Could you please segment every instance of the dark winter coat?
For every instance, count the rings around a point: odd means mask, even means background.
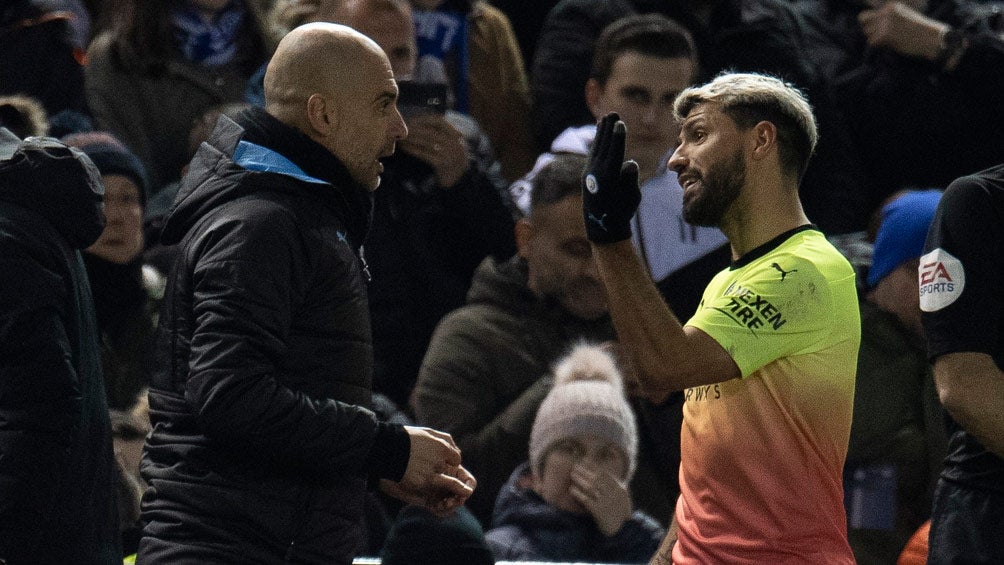
[[[454,186],[447,189],[437,186],[431,166],[401,151],[386,160],[380,187],[374,194],[373,223],[364,249],[373,277],[369,286],[375,358],[374,390],[388,396],[401,407],[406,407],[433,331],[442,317],[463,304],[476,268],[487,255],[506,258],[515,253],[512,215],[501,194],[506,188],[487,138],[470,118],[450,111],[445,118],[464,135],[471,157],[468,170]]]
[[[848,125],[881,198],[905,187],[944,187],[956,178],[1004,161],[1004,145],[999,140],[1004,124],[1004,104],[1000,104],[1004,83],[1004,17],[1001,8],[969,0],[930,0],[923,14],[962,31],[970,44],[953,70],[947,72],[931,61],[903,56],[888,49],[869,48],[857,18],[865,3],[842,0],[804,0],[793,4],[806,23],[807,52],[833,87],[835,100]]]
[[[68,11],[57,9],[56,3],[42,0],[6,0],[0,9],[0,94],[7,95],[19,94],[31,96],[42,104],[48,115],[52,116],[64,110],[86,111],[84,92],[84,70],[76,56],[83,54],[75,51],[70,35],[68,24],[72,16]]]
[[[179,252],[169,280],[158,332],[159,371],[153,376],[150,395],[152,434],[148,439],[141,472],[150,487],[143,499],[144,538],[140,545],[140,560],[174,563],[194,561],[349,563],[360,545],[363,502],[368,476],[400,480],[408,461],[408,438],[402,427],[379,423],[369,409],[372,360],[364,265],[359,254],[369,219],[370,194],[352,181],[347,169],[320,145],[257,108],[243,113],[236,124],[224,116],[194,159],[161,236],[164,244],[179,244]]]
[[[9,564],[32,563],[49,564],[66,563],[104,564],[121,563],[115,468],[94,313],[86,273],[78,250],[96,241],[104,226],[100,205],[100,177],[94,168],[91,177],[66,148],[51,141],[45,150],[19,154],[0,163],[0,290],[0,559]]]
[[[591,516],[574,514],[560,510],[550,505],[529,487],[529,464],[524,464],[516,469],[499,495],[494,514],[492,529],[486,533],[485,539],[497,560],[623,563],[647,563],[658,548],[665,532],[656,521],[642,512],[635,510],[616,534],[608,537],[600,532]]]

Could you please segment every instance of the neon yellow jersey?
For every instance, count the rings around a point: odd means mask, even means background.
[[[684,422],[681,437],[680,499],[676,511],[680,532],[673,563],[776,563],[832,564],[855,563],[847,541],[841,477],[849,440],[860,329],[860,320],[854,273],[848,261],[817,231],[808,225],[786,233],[747,254],[711,281],[693,318],[686,324],[706,332],[731,354],[740,369],[743,378],[685,390]]]

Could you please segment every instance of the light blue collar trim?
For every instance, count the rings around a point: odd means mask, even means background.
[[[327,182],[310,176],[290,160],[269,148],[242,140],[238,144],[232,159],[239,165],[247,170],[280,174],[296,178],[302,181],[319,184],[330,184]]]

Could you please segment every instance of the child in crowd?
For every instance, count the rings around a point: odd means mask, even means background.
[[[539,408],[532,430],[529,447],[530,461],[517,468],[497,499],[492,528],[486,535],[486,541],[498,560],[590,561],[628,563],[647,562],[657,548],[664,533],[656,521],[640,511],[634,511],[627,485],[634,471],[637,457],[637,433],[633,413],[624,396],[622,377],[610,353],[597,346],[579,345],[555,365],[555,385]]]

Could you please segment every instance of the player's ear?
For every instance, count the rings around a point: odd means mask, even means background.
[[[766,121],[761,121],[752,127],[752,157],[755,159],[762,159],[778,149],[777,142],[777,128],[772,122]]]

